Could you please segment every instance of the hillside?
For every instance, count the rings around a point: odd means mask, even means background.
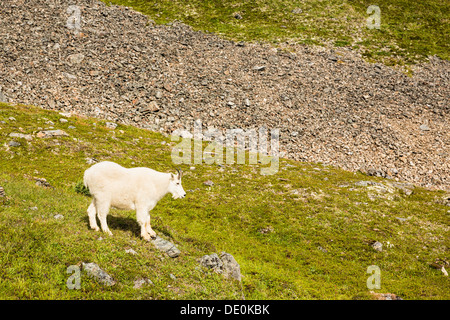
[[[18,5],[16,1],[4,1],[1,9],[0,32],[0,72],[2,100],[13,104],[20,103],[102,118],[168,133],[178,128],[191,129],[195,120],[200,119],[204,127],[213,126],[219,129],[267,127],[280,129],[280,155],[296,160],[318,162],[354,171],[373,172],[428,187],[449,189],[450,164],[449,100],[450,94],[449,61],[430,56],[429,62],[415,65],[412,78],[394,68],[366,62],[357,51],[346,47],[320,47],[281,43],[276,47],[263,43],[236,42],[223,39],[213,34],[196,31],[179,21],[160,26],[144,15],[126,7],[108,6],[98,1],[67,1],[37,0]],[[70,11],[69,6],[78,4],[79,11]]]
[[[158,133],[125,125],[112,126],[99,119],[90,119],[64,115],[34,107],[0,104],[0,185],[3,189],[0,199],[0,298],[7,299],[374,299],[367,288],[368,266],[375,265],[381,269],[381,288],[374,292],[394,294],[403,299],[449,299],[450,281],[433,263],[448,264],[449,212],[449,195],[441,191],[431,191],[386,179],[371,177],[326,166],[281,159],[279,172],[274,175],[260,175],[261,165],[180,165],[184,172],[183,185],[187,193],[186,199],[174,200],[166,195],[151,213],[152,227],[159,236],[175,244],[181,252],[177,258],[171,258],[141,238],[134,212],[113,210],[107,218],[113,237],[89,229],[87,213],[90,198],[77,190],[84,171],[93,161],[112,160],[127,167],[146,166],[162,171],[176,171],[170,155],[176,143]],[[242,282],[227,279],[199,265],[201,257],[223,251],[231,254],[240,264]],[[80,289],[69,289],[66,283],[70,276],[67,268],[93,262],[110,275],[116,284],[109,287],[82,273]],[[48,137],[42,131],[60,129],[68,135]],[[147,279],[152,282],[135,289],[136,282]]]
[[[49,0],[21,1],[5,0],[0,7],[0,299],[209,299],[374,299],[393,297],[404,299],[449,299],[450,173],[450,67],[447,46],[435,37],[449,29],[442,25],[428,35],[420,21],[436,11],[436,25],[445,18],[442,4],[427,0],[430,5],[413,24],[406,16],[398,26],[392,22],[400,13],[385,19],[380,33],[363,31],[345,37],[365,16],[365,1],[352,1],[333,8],[334,1],[232,3],[215,10],[205,2],[161,1],[151,7],[146,0],[118,0],[112,2],[134,6],[152,17],[125,7],[94,0]],[[97,161],[112,160],[126,167],[142,166],[173,173],[179,165],[184,172],[183,184],[188,196],[184,199],[163,198],[151,213],[152,226],[160,238],[174,244],[181,254],[172,257],[140,238],[134,211],[112,210],[107,220],[114,237],[90,229],[86,210],[91,200],[81,183],[84,170]],[[172,156],[177,143],[170,136],[177,128],[190,131],[201,121],[203,148],[208,148],[206,129],[279,129],[279,168],[275,174],[262,175],[263,162],[240,164],[176,164]],[[241,281],[231,280],[200,265],[203,256],[225,252],[232,255],[240,265]],[[84,267],[92,262],[109,275],[113,285],[89,277]],[[368,268],[375,265],[381,272],[381,289],[368,289]],[[71,271],[83,268],[80,289],[67,287]],[[303,29],[297,26],[306,16],[322,21],[316,25],[312,19]],[[393,56],[380,54],[377,45],[393,49]],[[277,10],[270,19],[264,16],[275,6]],[[380,63],[392,59],[399,63],[392,66]]]

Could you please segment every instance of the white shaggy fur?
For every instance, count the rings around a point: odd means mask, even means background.
[[[174,199],[183,198],[186,194],[181,185],[181,172],[179,171],[177,176],[171,173],[163,173],[144,167],[132,168],[128,169],[110,161],[106,161],[95,164],[84,172],[84,184],[89,190],[93,198],[92,202],[87,211],[89,218],[90,227],[97,231],[99,230],[96,220],[96,213],[100,221],[102,231],[112,235],[107,225],[106,218],[111,207],[124,210],[136,210],[137,221],[141,227],[141,235],[144,239],[149,240],[156,237],[156,233],[151,229],[149,211],[155,207],[158,201],[168,193],[171,193]]]

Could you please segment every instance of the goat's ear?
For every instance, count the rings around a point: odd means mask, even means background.
[[[173,180],[175,179],[175,175],[172,173],[170,173],[170,179]]]

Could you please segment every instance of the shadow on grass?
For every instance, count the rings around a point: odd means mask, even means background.
[[[135,219],[129,217],[117,216],[108,213],[107,221],[108,227],[114,234],[114,230],[131,231],[135,236],[140,237],[140,226]],[[88,229],[91,230],[89,223],[89,219],[87,215],[83,217],[83,221]],[[101,231],[100,223],[97,217],[97,224]]]

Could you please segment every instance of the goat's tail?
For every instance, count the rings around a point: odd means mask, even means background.
[[[83,181],[84,187],[87,187],[85,188],[89,189],[89,169],[87,169],[84,173],[83,177]]]
[[[82,194],[84,194],[88,196],[92,196],[91,195],[89,187],[89,179],[85,172],[84,176],[83,177],[83,186],[77,184],[76,189],[76,191]]]
[[[83,181],[84,187],[88,188],[87,178],[86,175],[86,171],[83,176]]]

